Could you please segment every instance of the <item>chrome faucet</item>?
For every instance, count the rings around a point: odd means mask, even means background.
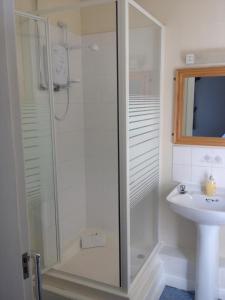
[[[182,184],[178,186],[180,187],[177,189],[179,189],[179,193],[182,194],[186,194],[187,193],[186,188],[186,186]]]

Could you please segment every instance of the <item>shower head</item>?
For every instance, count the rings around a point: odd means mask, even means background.
[[[95,43],[88,46],[88,48],[89,50],[94,51],[96,52],[100,50],[99,46],[97,46],[99,45]]]
[[[57,23],[58,27],[62,28],[63,29],[67,28],[67,24],[61,21],[58,21]]]

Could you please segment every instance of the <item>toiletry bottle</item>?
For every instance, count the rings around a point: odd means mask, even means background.
[[[214,179],[212,175],[211,175],[207,181],[205,187],[205,192],[206,196],[211,197],[215,195],[216,191],[216,184]]]

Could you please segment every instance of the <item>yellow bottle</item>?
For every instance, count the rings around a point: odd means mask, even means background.
[[[205,192],[206,196],[211,197],[215,195],[216,191],[216,184],[214,179],[212,175],[211,175],[207,181],[205,187]]]

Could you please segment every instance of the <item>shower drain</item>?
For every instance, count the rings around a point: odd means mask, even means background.
[[[139,259],[144,259],[145,257],[145,255],[143,254],[138,254],[137,257]]]

